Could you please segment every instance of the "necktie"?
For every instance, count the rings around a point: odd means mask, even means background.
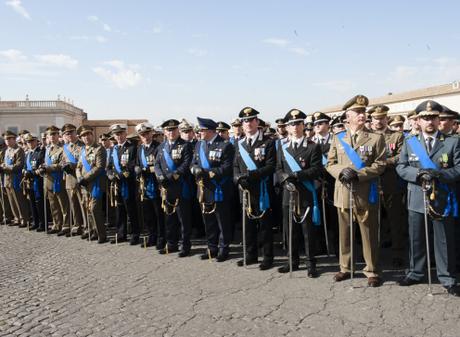
[[[325,141],[324,138],[321,138],[320,140],[320,144],[323,145],[324,145]]]
[[[433,138],[431,137],[427,137],[427,139],[426,140],[428,153],[431,153],[432,149],[432,144]]]
[[[252,145],[252,138],[249,138],[248,141],[249,146],[251,147]]]
[[[297,150],[298,148],[298,144],[296,141],[294,144],[294,150]]]

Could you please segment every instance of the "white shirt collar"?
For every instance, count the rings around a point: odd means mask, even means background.
[[[211,140],[206,143],[211,144],[215,141],[216,137],[217,139],[218,134],[215,134],[215,135]]]
[[[248,143],[250,138],[252,140],[252,144],[254,144],[257,139],[258,139],[260,131],[258,130],[255,134],[251,135],[247,135],[246,138],[246,140]]]

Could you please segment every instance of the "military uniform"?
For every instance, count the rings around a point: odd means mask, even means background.
[[[166,139],[166,140],[158,146],[157,154],[154,167],[156,176],[161,187],[162,199],[162,205],[165,212],[165,226],[166,232],[167,248],[160,250],[160,253],[173,252],[178,250],[179,239],[182,239],[181,250],[178,256],[183,257],[190,255],[191,245],[190,237],[191,231],[191,205],[192,191],[190,181],[190,166],[193,154],[193,150],[190,143],[178,137],[173,143]],[[169,128],[173,129],[178,127],[179,123],[177,120],[168,120],[161,125],[164,129]]]
[[[314,180],[319,179],[322,173],[321,153],[320,146],[309,140],[304,136],[296,140],[291,134],[289,142],[278,148],[276,171],[279,178],[283,186],[283,196],[282,200],[283,212],[283,227],[289,228],[289,202],[291,194],[286,185],[290,183],[295,186],[297,192],[293,195],[295,202],[295,208],[292,223],[292,256],[293,270],[299,269],[299,256],[300,246],[304,247],[307,268],[309,277],[317,277],[315,254],[316,256],[315,242],[317,237],[313,229],[313,225],[320,226],[321,222],[317,191],[316,192]],[[303,123],[303,120],[307,117],[304,113],[297,109],[293,109],[284,117],[288,124],[299,121]],[[289,265],[280,268],[279,271],[284,273],[289,271]],[[307,207],[311,207],[308,215],[305,219],[301,219],[306,211]]]
[[[248,191],[250,195],[248,202],[250,204],[251,216],[245,213],[246,218],[247,264],[253,264],[258,262],[258,230],[261,234],[261,244],[263,248],[263,261],[259,266],[262,270],[271,268],[273,263],[273,248],[272,211],[271,209],[273,201],[273,175],[275,171],[276,161],[275,145],[273,140],[268,137],[264,136],[262,131],[258,130],[254,135],[249,135],[235,143],[236,150],[233,170],[234,182],[240,185],[242,189]],[[240,111],[239,118],[244,119],[257,118],[258,111],[250,107],[247,107]],[[243,261],[238,261],[238,265],[243,266]],[[250,157],[245,161],[244,157]]]
[[[25,161],[25,166],[23,172],[25,178],[26,190],[28,196],[30,207],[32,211],[34,224],[31,229],[37,229],[37,231],[45,231],[44,208],[43,178],[39,174],[39,167],[44,161],[45,150],[38,146],[33,149],[29,149],[26,154]],[[28,134],[25,138],[26,143],[38,139],[34,135]]]
[[[4,174],[4,184],[13,215],[14,215],[14,221],[19,224],[20,227],[27,227],[29,224],[29,209],[28,204],[22,192],[22,171],[24,166],[25,154],[23,149],[16,144],[13,146],[9,147],[5,150],[4,159],[1,168]],[[6,139],[12,137],[18,137],[13,132],[8,131],[4,134]]]
[[[393,260],[393,266],[397,268],[403,265],[406,247],[407,219],[407,213],[404,206],[404,191],[405,185],[396,173],[395,169],[403,143],[404,137],[401,132],[391,131],[387,126],[383,131],[378,130],[374,130],[375,133],[381,134],[385,137],[386,155],[386,167],[384,172],[379,181],[380,204],[382,213],[380,228],[381,242],[382,247],[386,247],[391,243],[391,248]],[[387,118],[388,107],[384,105],[379,105],[372,108],[368,111],[373,119],[380,119]]]
[[[159,143],[153,140],[148,144],[142,144],[138,146],[137,153],[137,158],[135,171],[139,185],[138,187],[142,210],[143,220],[144,225],[147,229],[148,237],[146,244],[148,246],[157,246],[157,249],[162,249],[165,244],[165,234],[164,215],[162,210],[158,183],[155,176],[154,169],[155,159]],[[139,133],[153,131],[153,125],[146,123],[142,123],[136,126],[136,131]]]
[[[219,262],[225,261],[228,257],[232,235],[232,226],[231,205],[233,198],[233,183],[232,176],[233,172],[234,146],[216,133],[213,139],[207,141],[203,139],[196,144],[193,158],[191,171],[195,176],[198,186],[197,197],[202,210],[202,215],[206,229],[208,252],[200,256],[204,259],[211,257],[216,257]],[[215,130],[218,126],[214,121],[206,119],[198,118],[199,126],[202,130],[206,129]]]
[[[63,154],[63,147],[57,143],[49,145],[46,149],[44,161],[40,169],[40,172],[45,174],[45,183],[46,195],[49,201],[51,214],[53,221],[53,226],[49,234],[64,232],[64,233],[70,230],[68,207],[68,200],[63,180],[63,172],[61,166]],[[52,126],[47,129],[48,135],[59,133],[59,128]]]
[[[338,133],[333,138],[328,156],[327,170],[336,179],[334,195],[334,204],[338,209],[339,229],[340,273],[336,274],[335,280],[340,281],[350,276],[350,237],[349,218],[350,214],[349,191],[349,182],[353,183],[353,213],[355,220],[359,225],[362,241],[364,258],[366,265],[363,271],[368,278],[369,286],[380,286],[378,275],[378,259],[379,249],[378,244],[377,193],[377,178],[385,171],[385,142],[382,135],[375,134],[365,129],[361,128],[353,135],[349,129]],[[352,110],[359,114],[364,112],[369,100],[364,96],[358,95],[346,103],[343,110]],[[347,154],[346,148],[358,155],[364,167],[358,170]],[[352,178],[345,184],[349,177],[349,172],[353,173]]]
[[[128,216],[131,226],[131,235],[130,244],[134,245],[139,243],[140,230],[138,221],[136,183],[134,168],[136,164],[137,152],[137,146],[127,139],[123,144],[118,144],[113,147],[108,170],[108,176],[113,186],[113,196],[116,202],[117,240],[112,240],[111,243],[122,242],[127,240],[128,228]],[[121,132],[128,130],[126,125],[115,124],[111,126],[112,133]]]
[[[82,147],[79,156],[78,162],[76,168],[76,176],[78,185],[81,186],[82,193],[83,207],[86,213],[88,223],[87,228],[88,234],[92,235],[96,234],[98,239],[98,243],[102,243],[106,242],[106,228],[104,223],[103,208],[103,193],[105,190],[105,176],[106,152],[103,146],[94,142],[93,144]],[[89,132],[93,132],[92,128],[87,126],[83,126],[79,128],[79,135],[80,137]]]
[[[406,138],[404,143],[396,170],[401,177],[408,182],[408,194],[407,198],[409,217],[409,269],[405,278],[399,282],[402,286],[421,282],[426,272],[426,252],[424,222],[424,193],[422,189],[422,183],[429,183],[428,199],[432,193],[435,199],[430,201],[430,207],[428,221],[434,232],[434,252],[436,263],[437,275],[440,282],[449,292],[455,294],[456,279],[455,274],[455,224],[454,217],[459,215],[456,206],[457,201],[455,195],[456,183],[460,178],[460,138],[448,136],[436,130],[435,134],[420,134]],[[424,101],[415,109],[419,118],[427,116],[438,116],[442,108],[439,104],[433,101]],[[430,169],[425,161],[428,157],[427,162],[437,168]]]
[[[81,147],[84,145],[78,140],[74,143],[69,142],[63,145],[63,153],[61,165],[64,172],[65,187],[69,201],[71,215],[72,223],[70,224],[71,228],[71,235],[80,235],[82,232],[83,220],[79,200],[81,197],[81,192],[79,186],[77,186],[77,180],[75,171],[80,153]],[[76,131],[76,127],[71,124],[65,124],[60,131],[63,133],[72,132]],[[70,232],[64,233],[69,237]]]
[[[0,204],[1,215],[2,217],[1,224],[18,225],[18,223],[11,222],[14,217],[12,213],[8,198],[4,184],[4,173],[0,171],[0,177],[1,191],[0,193],[2,193],[1,198],[2,202]],[[1,138],[0,141],[2,142],[0,150],[0,163],[4,163],[4,157],[6,149],[3,138]]]

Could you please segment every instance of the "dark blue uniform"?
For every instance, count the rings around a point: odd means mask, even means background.
[[[30,150],[27,152],[25,160],[24,175],[27,181],[27,188],[28,198],[32,212],[34,225],[30,229],[36,229],[43,232],[45,229],[43,194],[43,178],[38,173],[38,168],[44,161],[45,149],[37,146],[34,150]]]
[[[165,141],[158,146],[155,162],[155,173],[160,185],[163,189],[163,206],[165,210],[165,224],[167,245],[170,252],[177,251],[180,235],[182,239],[182,245],[181,250],[185,256],[189,254],[191,247],[190,235],[191,229],[191,201],[192,195],[190,165],[192,160],[193,152],[192,145],[179,137],[172,145],[168,140]],[[175,167],[169,167],[166,158],[165,151],[172,160]]]
[[[224,257],[228,256],[232,233],[232,223],[231,208],[233,197],[233,172],[234,146],[218,135],[209,143],[203,140],[198,142],[195,147],[194,157],[192,165],[192,171],[197,167],[202,169],[202,174],[197,176],[196,179],[198,186],[197,197],[203,212],[203,218],[206,230],[208,247],[212,256],[220,255]],[[201,151],[208,160],[209,168],[203,163],[200,157]],[[210,177],[210,172],[213,177]]]

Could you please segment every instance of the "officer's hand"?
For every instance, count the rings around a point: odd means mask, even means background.
[[[154,173],[155,172],[154,167],[155,166],[150,166],[149,168],[149,172],[152,173]]]
[[[193,174],[196,178],[200,178],[203,174],[203,169],[201,167],[197,166],[193,166],[191,169],[191,170],[192,176]]]
[[[428,169],[426,170],[429,175],[433,178],[439,179],[441,176],[441,172],[438,170],[432,169]]]
[[[249,184],[247,175],[241,175],[238,179],[238,183],[243,189],[247,189],[249,188]]]
[[[123,171],[122,174],[124,178],[128,178],[130,175],[129,171]]]
[[[38,169],[39,175],[44,175],[46,172],[46,168],[45,167],[41,167]]]
[[[169,183],[169,180],[163,175],[159,175],[157,179],[160,185],[164,186],[162,187],[167,187]]]
[[[294,182],[298,180],[298,176],[297,172],[292,172],[288,174],[288,176],[287,180]]]
[[[339,180],[343,183],[347,184],[358,181],[358,175],[356,171],[351,168],[346,168],[342,170],[339,175]]]
[[[248,171],[248,180],[255,181],[255,180],[259,180],[260,178],[260,174],[259,170],[255,169],[257,170],[254,170]]]
[[[26,179],[30,179],[33,178],[33,173],[29,171],[25,170],[24,175],[24,176]]]
[[[136,177],[138,177],[142,174],[142,170],[139,166],[135,166],[134,169],[134,170]]]
[[[65,163],[62,167],[62,169],[64,172],[69,174],[72,173],[72,168],[70,163]]]
[[[85,187],[88,185],[88,181],[84,178],[81,178],[79,181],[79,185]]]
[[[419,178],[422,183],[430,183],[433,179],[433,178],[430,174],[426,173],[425,173],[423,174],[419,177]]]

